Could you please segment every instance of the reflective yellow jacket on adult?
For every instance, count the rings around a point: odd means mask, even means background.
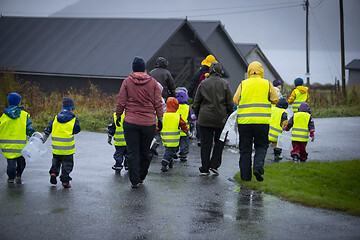
[[[114,136],[114,145],[117,146],[126,146],[126,143],[124,135],[123,123],[125,115],[125,110],[121,116],[121,123],[119,128],[116,124],[117,117],[115,112],[113,117],[114,121],[114,125],[116,126],[116,128]]]
[[[242,81],[239,86],[233,98],[234,104],[238,105],[238,124],[269,124],[271,115],[271,103],[277,104],[279,97],[276,91],[271,82],[263,78],[264,74],[264,70],[260,62],[255,61],[250,64],[248,68],[248,79]]]
[[[28,112],[21,110],[20,117],[13,119],[9,117],[5,114],[2,114],[0,121],[0,146],[2,150],[4,157],[8,159],[12,159],[17,158],[22,156],[21,151],[25,146],[27,142],[26,128],[27,120],[29,116]]]
[[[163,114],[163,127],[160,133],[162,140],[162,141],[166,147],[175,147],[179,146],[180,136],[180,131],[179,127],[180,119],[180,114],[176,112],[168,112]]]
[[[73,131],[76,119],[77,118],[74,118],[66,123],[62,123],[58,122],[57,117],[58,116],[55,116],[52,127],[52,140],[53,154],[60,155],[71,155],[75,153],[75,140],[73,135]]]

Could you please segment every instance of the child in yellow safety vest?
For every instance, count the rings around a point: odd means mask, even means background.
[[[286,110],[288,106],[288,104],[286,98],[280,98],[278,102],[275,107],[272,108],[271,117],[268,136],[269,140],[269,142],[274,144],[274,161],[278,161],[282,159],[281,152],[282,154],[282,150],[281,148],[277,148],[278,135],[282,133],[283,129],[287,126],[288,118]]]
[[[293,162],[296,163],[300,160],[301,162],[305,162],[307,160],[308,154],[306,151],[306,146],[310,135],[312,143],[314,140],[314,135],[315,129],[314,122],[311,115],[309,103],[304,102],[299,105],[299,111],[295,113],[289,120],[285,130],[288,131],[292,128],[292,135],[291,137],[293,149],[291,152],[291,157],[293,158]]]
[[[295,89],[293,90],[289,99],[288,98],[288,103],[291,104],[292,104],[293,111],[294,113],[297,112],[299,107],[302,102],[308,102],[306,103],[310,104],[310,96],[308,92],[308,88],[303,86],[303,79],[301,78],[296,78],[294,81],[294,85]]]
[[[27,142],[27,136],[31,136],[34,132],[30,118],[30,116],[27,112],[23,110],[25,108],[19,105],[21,101],[21,96],[17,93],[10,93],[7,98],[9,106],[0,117],[0,145],[2,152],[4,156],[7,160],[7,167],[8,183],[14,183],[15,178],[17,183],[21,183],[21,177],[26,165],[25,158],[22,156],[21,151],[25,146]]]
[[[116,171],[116,173],[120,173],[120,172],[123,168],[123,161],[124,163],[125,170],[128,170],[127,155],[127,150],[126,143],[124,135],[123,123],[125,115],[125,110],[121,116],[120,127],[116,125],[116,123],[117,117],[115,112],[113,115],[112,121],[111,123],[108,127],[108,143],[111,145],[112,138],[114,138],[115,152],[113,156],[113,157],[115,161],[115,165],[112,166],[112,169]]]
[[[179,107],[176,113],[179,113],[185,122],[186,122],[188,129],[192,129],[194,127],[192,127],[196,122],[196,117],[191,107],[189,106],[188,101],[188,95],[186,90],[182,89],[181,89],[177,91],[176,96],[177,101],[178,99]],[[187,156],[189,152],[189,144],[190,140],[187,134],[183,132],[180,132],[179,153],[180,162],[181,161],[187,161]]]
[[[160,133],[162,140],[165,146],[165,151],[162,162],[161,161],[162,166],[161,170],[164,172],[168,171],[168,168],[173,168],[173,158],[176,153],[177,152],[180,140],[180,129],[188,135],[188,129],[186,123],[181,116],[177,111],[179,106],[177,99],[172,97],[169,97],[166,102],[167,106],[167,110],[163,117],[162,128]]]
[[[62,101],[62,109],[47,126],[44,131],[43,142],[47,142],[46,141],[50,134],[52,134],[52,142],[53,154],[52,165],[49,171],[50,175],[50,183],[56,185],[58,180],[56,179],[60,172],[61,167],[61,173],[60,180],[64,188],[71,188],[70,182],[72,179],[69,174],[72,172],[74,163],[73,160],[73,154],[75,154],[75,142],[74,135],[80,132],[81,130],[79,122],[73,112],[74,112],[75,108],[73,100],[70,98],[65,97]]]

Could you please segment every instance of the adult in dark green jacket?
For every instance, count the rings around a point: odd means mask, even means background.
[[[201,139],[201,153],[202,165],[199,169],[202,175],[209,175],[211,170],[214,174],[218,175],[219,173],[218,169],[221,164],[222,153],[224,146],[224,142],[220,141],[219,138],[229,115],[233,112],[232,91],[227,81],[222,78],[223,71],[220,63],[215,62],[211,64],[209,71],[210,76],[201,82],[197,90],[194,101],[193,109],[195,113],[199,127]],[[213,143],[213,139],[215,142],[214,149],[211,157],[210,158]]]

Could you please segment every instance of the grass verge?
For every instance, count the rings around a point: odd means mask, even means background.
[[[264,182],[259,182],[254,179],[249,182],[241,181],[239,172],[235,177],[236,181],[244,187],[261,191],[270,194],[278,196],[283,199],[313,207],[325,208],[332,210],[340,210],[352,215],[360,216],[360,160],[354,160],[350,161],[322,162],[309,162],[297,164],[290,162],[286,162],[277,164],[267,165],[265,167]]]

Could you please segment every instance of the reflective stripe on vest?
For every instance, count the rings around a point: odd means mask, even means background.
[[[164,113],[163,118],[163,127],[160,133],[162,140],[162,141],[166,147],[175,147],[179,146],[180,134],[179,126],[180,120],[180,114],[176,112],[175,113],[171,112],[169,113]]]
[[[179,113],[184,121],[186,122],[188,128],[189,130],[189,125],[188,118],[190,109],[189,105],[185,104],[179,104],[179,109],[178,107],[177,113]],[[183,131],[180,131],[180,136],[186,136],[186,132],[185,134]]]
[[[121,116],[121,123],[119,128],[116,124],[117,117],[115,112],[113,118],[114,119],[114,123],[116,127],[114,138],[114,145],[117,146],[126,146],[126,143],[124,135],[123,122],[125,116],[125,112],[123,112],[123,114]]]
[[[71,120],[70,121],[65,123],[61,123],[57,121],[57,116],[55,116],[52,127],[52,142],[53,154],[62,155],[70,155],[75,153],[75,140],[73,134],[73,130],[75,123],[76,119],[75,117]]]
[[[292,102],[293,113],[298,112],[298,109],[300,105],[302,102],[306,102],[307,98],[307,93],[305,92],[306,93],[301,93],[300,90],[296,89],[294,90],[296,95],[296,96],[293,103]]]
[[[291,140],[294,141],[303,142],[307,142],[309,137],[309,133],[308,126],[311,115],[309,113],[305,112],[295,112],[293,118],[293,124]]]
[[[238,124],[269,124],[271,116],[271,103],[269,100],[269,90],[270,84],[268,80],[260,78],[250,78],[241,82],[242,86],[241,95],[237,112],[237,118]]]
[[[268,137],[269,141],[273,142],[277,142],[278,138],[278,135],[282,133],[281,121],[282,115],[282,114],[286,112],[286,110],[282,108],[274,107],[272,109],[271,118]]]
[[[0,146],[2,150],[4,157],[8,159],[12,159],[17,158],[22,156],[21,151],[25,146],[27,142],[26,137],[26,129],[27,119],[29,115],[27,112],[22,110],[19,117],[15,119],[12,119],[3,113],[0,119]]]

